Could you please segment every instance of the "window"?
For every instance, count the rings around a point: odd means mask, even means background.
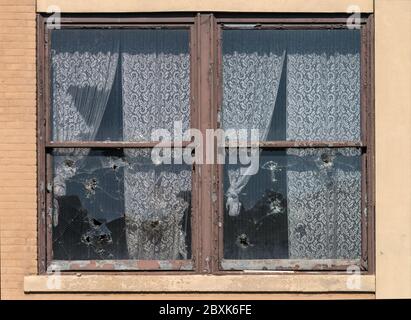
[[[371,69],[372,17],[363,19],[360,30],[346,28],[345,17],[267,16],[242,16],[198,14],[194,16],[130,16],[62,17],[62,29],[47,30],[44,17],[39,16],[39,58],[42,64],[39,85],[39,238],[40,271],[102,271],[107,270],[200,273],[220,273],[265,270],[345,270],[350,266],[357,266],[365,272],[372,272],[372,256],[373,201],[371,180],[372,168],[372,106]],[[209,148],[205,138],[200,145],[194,143],[190,128],[196,128],[201,136],[207,137],[210,129],[223,132],[224,144]],[[165,140],[169,143],[156,153],[158,143]],[[242,161],[253,157],[258,160],[255,165]],[[218,152],[208,163],[210,149]],[[191,156],[194,162],[184,161],[182,154]]]

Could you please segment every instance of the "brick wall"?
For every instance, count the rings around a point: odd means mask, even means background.
[[[0,237],[1,245],[0,249],[1,277],[1,299],[18,298],[23,297],[23,275],[32,274],[36,272],[36,154],[36,53],[35,0],[0,0],[0,7],[0,169]]]

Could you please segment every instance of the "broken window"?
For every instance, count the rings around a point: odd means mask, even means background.
[[[241,173],[242,165],[224,164],[224,252],[223,269],[276,269],[279,264],[272,261],[277,259],[304,260],[351,260],[358,265],[361,255],[361,150],[356,148],[274,148],[260,148],[259,159],[259,170],[254,176]],[[319,141],[340,142],[355,145],[360,139],[360,32],[355,30],[240,30],[233,28],[222,31],[223,83],[222,128],[227,129],[258,129],[260,142],[281,141],[306,142],[307,147]],[[258,263],[252,263],[252,260],[265,260]],[[237,261],[250,260],[250,264]]]
[[[238,176],[241,166],[226,164],[224,180],[225,207],[224,222],[224,258],[231,259],[359,259],[361,252],[361,153],[359,149],[322,148],[308,149],[263,150],[260,155],[258,174],[252,175],[238,194],[238,201],[241,205],[237,215],[230,215],[230,208],[227,204],[233,180]]]
[[[158,29],[136,29],[132,30],[108,29],[64,29],[53,31],[51,51],[52,101],[52,140],[61,144],[71,143],[70,147],[52,149],[51,154],[53,166],[52,175],[52,242],[53,260],[191,260],[191,166],[153,163],[149,146],[154,146],[151,133],[158,128],[172,130],[174,121],[182,122],[182,130],[188,129],[190,114],[190,67],[188,30]],[[104,143],[113,142],[129,143],[135,141],[147,143],[147,148],[104,147]],[[91,148],[81,147],[96,141],[103,143]]]
[[[54,168],[53,243],[54,258],[58,260],[111,260],[115,259],[154,260],[169,260],[190,259],[191,255],[190,219],[191,205],[191,167],[186,165],[153,164],[151,160],[151,149],[120,149],[116,150],[86,149],[57,149],[53,152]]]
[[[47,29],[47,18],[39,14],[39,35],[45,41],[39,44],[39,112],[38,116],[39,202],[39,269],[43,272],[57,268],[63,271],[100,270],[182,270],[198,273],[214,273],[251,270],[346,270],[347,266],[358,266],[365,271],[374,270],[373,261],[367,254],[373,250],[373,156],[372,37],[372,17],[362,16],[359,29],[347,29],[346,20],[336,15],[316,17],[303,16],[245,15],[240,18],[229,14],[195,13],[177,15],[94,17],[61,15],[61,29]],[[190,155],[196,157],[194,163],[181,162],[180,154],[196,137],[190,136],[189,128],[199,129],[206,144],[207,129],[224,129],[230,144],[215,148],[219,153],[213,160],[226,159],[225,163],[206,163],[213,158],[208,145],[199,152],[188,149]],[[172,142],[162,150],[171,154],[170,162],[151,156],[158,142],[166,140]],[[247,164],[239,157],[242,153],[251,161]],[[240,140],[231,140],[237,134]]]

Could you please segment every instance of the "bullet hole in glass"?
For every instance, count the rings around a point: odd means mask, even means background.
[[[73,167],[74,165],[74,161],[70,159],[66,159],[65,161],[64,159],[64,164],[68,167]]]
[[[95,195],[95,191],[97,187],[98,183],[97,179],[96,178],[92,178],[90,179],[85,181],[84,186],[86,190],[86,196],[88,199],[91,195]]]
[[[326,153],[322,153],[324,154],[321,154],[321,160],[325,163],[330,163],[331,161],[332,160],[330,155]]]
[[[250,243],[249,242],[248,236],[245,234],[240,234],[237,239],[237,241],[240,247],[245,248],[249,247]]]

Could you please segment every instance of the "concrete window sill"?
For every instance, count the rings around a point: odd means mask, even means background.
[[[195,293],[220,292],[247,293],[253,292],[272,293],[278,292],[309,293],[344,292],[361,293],[375,293],[375,275],[362,275],[357,278],[351,275],[343,275],[295,274],[253,275],[64,275],[60,276],[46,275],[25,276],[24,281],[24,292],[29,293],[52,292],[61,293],[80,292],[78,293],[103,292],[117,293],[134,292],[161,293],[174,292]]]

